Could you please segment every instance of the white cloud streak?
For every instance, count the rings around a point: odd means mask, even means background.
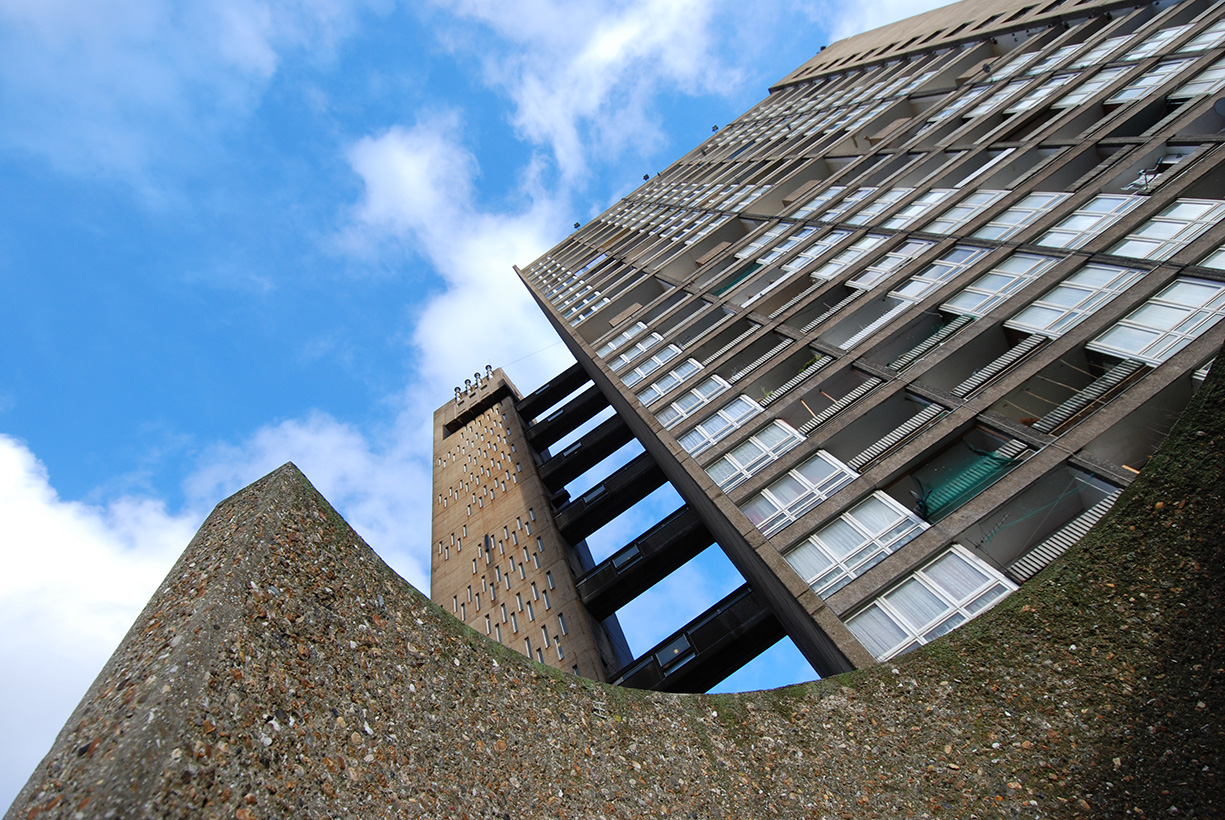
[[[20,787],[82,695],[193,534],[201,517],[195,512],[169,514],[162,503],[145,498],[121,498],[104,505],[88,505],[59,499],[44,468],[22,442],[0,435],[0,520],[4,521],[4,534],[0,544],[0,658],[9,659],[0,682],[0,737],[0,805]]]
[[[588,172],[592,155],[653,148],[660,138],[654,99],[664,90],[692,93],[725,91],[739,82],[742,76],[717,57],[711,23],[721,3],[704,0],[640,0],[625,4],[540,0],[519,4],[500,3],[495,0],[462,0],[449,6],[462,19],[481,24],[496,33],[501,47],[482,55],[487,83],[507,93],[516,106],[514,124],[524,139],[549,149],[567,186],[582,180]]]

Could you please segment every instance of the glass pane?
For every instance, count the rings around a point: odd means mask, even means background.
[[[1129,322],[1157,329],[1166,330],[1174,327],[1184,318],[1188,315],[1188,310],[1150,303],[1143,306],[1135,311],[1127,318]]]
[[[883,533],[896,523],[903,516],[900,512],[892,507],[878,496],[871,496],[851,510],[850,514],[866,528],[871,533]]]
[[[988,576],[956,553],[950,552],[926,568],[923,572],[935,583],[955,600],[963,600],[988,580]]]
[[[908,633],[887,614],[874,604],[846,622],[848,626],[869,652],[878,658],[882,657],[892,648],[909,637]]]
[[[784,507],[790,507],[792,503],[801,498],[810,494],[810,490],[793,476],[788,475],[768,487],[770,492]]]
[[[771,516],[778,512],[778,507],[767,497],[759,494],[741,507],[742,511],[754,525],[759,527]]]
[[[820,530],[817,535],[830,551],[835,558],[841,560],[865,544],[865,537],[848,522],[840,518]]]
[[[838,471],[819,454],[818,455],[797,467],[796,471],[815,486],[819,486],[825,480]]]
[[[888,602],[917,633],[933,621],[947,612],[951,608],[920,582],[912,578],[884,597]]]
[[[815,545],[810,541],[803,544],[786,555],[786,559],[801,577],[810,582],[814,578],[831,567],[834,563]]]

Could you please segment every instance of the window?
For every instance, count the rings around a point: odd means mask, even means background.
[[[1225,200],[1180,199],[1108,250],[1112,254],[1161,261],[1169,258],[1223,219],[1225,215]]]
[[[845,270],[851,266],[869,250],[883,242],[889,237],[879,234],[868,234],[809,274],[813,280],[829,281],[835,278]]]
[[[751,256],[754,256],[768,244],[792,227],[792,223],[784,223],[776,226],[767,231],[739,250],[734,255],[736,259],[744,259]]]
[[[827,253],[836,245],[850,235],[852,231],[842,230],[833,230],[803,250],[783,266],[784,270],[793,273],[805,267]]]
[[[987,189],[973,192],[945,211],[938,217],[922,228],[923,232],[945,234],[953,233],[958,228],[975,218],[989,206],[997,200],[1006,195],[1008,191]]]
[[[807,217],[819,208],[845,190],[845,186],[834,186],[816,195],[805,204],[794,212],[791,216],[798,219],[803,219]]]
[[[1143,72],[1123,88],[1117,91],[1106,100],[1106,104],[1119,104],[1150,95],[1153,89],[1163,84],[1173,75],[1193,62],[1192,58],[1165,61]]]
[[[1206,267],[1213,268],[1221,270],[1225,270],[1225,245],[1224,245],[1199,262],[1199,265]]]
[[[636,342],[623,352],[609,361],[610,368],[615,372],[619,372],[631,362],[661,342],[663,337],[658,332],[653,332]]]
[[[806,226],[779,243],[767,253],[756,260],[759,264],[765,265],[774,262],[794,248],[801,242],[816,232],[818,228]]]
[[[788,562],[819,596],[826,597],[841,588],[926,529],[928,525],[885,493],[878,491],[814,533],[798,547],[785,555]]]
[[[1101,194],[1095,197],[1063,220],[1036,241],[1038,245],[1069,249],[1082,247],[1094,237],[1116,222],[1142,202],[1144,198],[1134,195]]]
[[[856,473],[829,453],[819,450],[814,456],[791,470],[782,478],[772,483],[740,507],[747,517],[768,538],[813,508],[857,477]]]
[[[1058,90],[1078,77],[1078,72],[1060,74],[1051,78],[1041,85],[1023,96],[1004,110],[1006,114],[1016,114],[1036,107]]]
[[[546,572],[546,581],[550,590],[555,589],[554,581],[551,572]]]
[[[994,93],[988,95],[972,108],[962,114],[963,118],[968,120],[990,112],[994,110],[1020,92],[1023,88],[1029,84],[1029,80],[1015,80],[999,87],[995,87]]]
[[[943,305],[941,309],[954,314],[981,317],[986,315],[1058,262],[1059,258],[1020,253],[1010,256],[990,271],[980,277]]]
[[[1005,239],[1011,237],[1036,220],[1045,213],[1049,213],[1054,206],[1069,196],[1067,192],[1035,192],[1024,197],[1005,211],[994,218],[973,234],[974,238],[997,240]]]
[[[945,105],[938,108],[927,120],[928,127],[947,119],[966,107],[990,90],[991,86],[987,85],[981,85],[971,89]]]
[[[915,189],[907,187],[895,187],[883,193],[872,202],[862,208],[846,220],[848,223],[856,225],[868,224],[878,216]]]
[[[1225,86],[1225,59],[1221,59],[1203,71],[1187,82],[1181,85],[1169,95],[1171,100],[1185,101],[1201,96],[1214,93]]]
[[[1129,70],[1124,67],[1105,68],[1097,72],[1070,92],[1064,95],[1051,105],[1053,109],[1060,110],[1075,107],[1086,102],[1112,83],[1120,76]]]
[[[885,255],[853,279],[847,282],[847,286],[862,290],[870,290],[935,245],[935,241],[911,239],[907,241]]]
[[[1041,61],[1030,67],[1025,73],[1028,76],[1034,76],[1045,72],[1053,68],[1065,59],[1083,47],[1083,43],[1075,43],[1063,46]]]
[[[1057,338],[1095,311],[1112,300],[1144,275],[1142,270],[1092,263],[1085,266],[1005,323],[1007,327],[1052,338]]]
[[[1014,584],[959,545],[953,545],[951,549],[895,587],[877,598],[870,605],[847,621],[847,625],[866,648],[882,661],[931,641],[990,608],[1017,588]]]
[[[716,482],[722,490],[727,491],[765,468],[783,454],[798,445],[805,438],[784,421],[775,420],[707,468],[707,472]]]
[[[1108,57],[1116,52],[1124,43],[1130,39],[1130,35],[1126,34],[1106,39],[1070,65],[1074,68],[1083,68],[1104,63]]]
[[[863,186],[848,194],[836,205],[828,209],[826,213],[817,215],[821,221],[831,222],[836,221],[860,202],[867,198],[878,189],[874,186]]]
[[[563,614],[559,613],[557,617],[560,632],[562,636],[568,635],[568,631],[565,620]]]
[[[954,279],[988,253],[990,249],[965,246],[957,246],[891,292],[891,296],[914,302],[920,301],[943,284]]]
[[[700,369],[702,365],[696,360],[691,358],[682,363],[641,392],[637,394],[637,398],[642,402],[644,406],[648,406],[663,396]]]
[[[1219,321],[1225,313],[1225,284],[1200,279],[1179,278],[1087,345],[1088,349],[1130,359],[1135,359],[1156,366],[1167,360]]]
[[[680,437],[679,444],[692,456],[696,456],[732,433],[748,420],[762,411],[761,405],[742,394],[703,420],[694,428]]]
[[[893,229],[902,229],[907,227],[924,214],[949,197],[957,189],[947,188],[945,189],[933,189],[923,194],[884,223],[885,227]]]
[[[1187,43],[1177,49],[1177,53],[1191,53],[1209,50],[1225,43],[1225,18],[1218,21],[1204,31],[1194,37]]]
[[[670,429],[692,414],[719,395],[729,389],[730,385],[719,376],[711,376],[703,381],[656,414],[657,419],[666,429]]]
[[[636,384],[667,362],[680,354],[681,350],[676,344],[669,344],[626,373],[621,377],[624,384],[628,387]]]
[[[597,355],[601,358],[605,358],[611,353],[625,344],[631,339],[646,330],[647,325],[639,320],[630,328],[620,333],[597,350]]]
[[[1137,61],[1153,55],[1165,50],[1166,45],[1178,37],[1191,27],[1188,25],[1181,25],[1158,30],[1152,34],[1140,44],[1118,58],[1119,61]]]

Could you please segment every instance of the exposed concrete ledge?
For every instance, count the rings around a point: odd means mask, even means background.
[[[898,661],[812,685],[730,696],[680,696],[624,690],[561,675],[491,643],[433,605],[386,566],[290,463],[218,505],[94,683],[5,817],[101,817],[654,817],[870,817],[1119,816],[1139,806],[1148,816],[1221,816],[1225,666],[1219,599],[1225,576],[1221,507],[1225,481],[1225,385],[1213,375],[1158,456],[1084,545],[1000,606],[953,635]]]

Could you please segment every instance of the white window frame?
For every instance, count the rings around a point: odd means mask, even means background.
[[[816,210],[832,199],[840,194],[845,190],[845,186],[833,186],[815,195],[803,205],[790,214],[789,216],[796,219],[804,219],[808,217]]]
[[[1105,63],[1107,59],[1121,48],[1123,44],[1131,39],[1130,33],[1107,38],[1071,64],[1071,68],[1084,68]]]
[[[1026,94],[1022,98],[1006,108],[1003,113],[1014,114],[1035,108],[1061,88],[1075,80],[1079,76],[1079,72],[1068,72],[1055,75],[1039,86]]]
[[[865,647],[881,662],[934,640],[988,610],[1017,589],[1017,585],[957,543],[949,549],[901,582],[875,598],[872,602],[846,621],[847,625]],[[967,586],[960,590],[951,589],[941,579],[945,567],[954,567],[957,560],[963,561],[961,571],[967,566],[984,579],[972,587]],[[922,618],[907,614],[907,608],[901,605],[904,589],[920,591],[941,608]],[[895,631],[891,641],[873,632],[873,619],[879,624],[891,624]]]
[[[788,222],[776,225],[758,236],[734,254],[736,259],[744,259],[755,255],[792,227],[793,223]]]
[[[1027,195],[994,218],[973,234],[974,238],[1000,241],[1012,237],[1050,211],[1058,204],[1070,196],[1068,192],[1037,191]]]
[[[674,344],[668,344],[661,350],[655,353],[620,377],[627,388],[638,383],[668,362],[680,355],[682,349]]]
[[[1133,62],[1138,61],[1163,51],[1166,45],[1181,35],[1192,26],[1188,24],[1160,29],[1152,33],[1138,45],[1116,59],[1121,62]]]
[[[860,274],[846,283],[848,287],[861,290],[871,290],[888,278],[925,253],[937,244],[934,240],[908,239],[864,269]]]
[[[628,349],[609,361],[609,367],[613,372],[618,373],[624,368],[661,342],[663,338],[661,334],[653,331],[645,337],[638,340]]]
[[[1194,62],[1195,58],[1188,57],[1163,61],[1142,72],[1124,87],[1118,90],[1105,100],[1105,104],[1112,105],[1127,103],[1136,99],[1150,97],[1153,89],[1162,85],[1179,72]]]
[[[869,251],[886,241],[889,237],[883,234],[868,234],[819,267],[811,271],[808,275],[815,281],[831,281],[841,274],[848,268],[852,266]]]
[[[859,474],[826,451],[818,450],[815,454],[739,506],[749,520],[768,538],[777,533],[857,478]]]
[[[641,321],[637,321],[629,328],[619,333],[599,348],[596,354],[599,358],[606,358],[610,354],[623,346],[631,340],[647,330],[647,325]]]
[[[1006,190],[986,189],[979,189],[964,197],[925,225],[921,230],[926,233],[951,234],[967,223],[976,218],[998,200],[1011,192]]]
[[[730,389],[730,384],[719,375],[712,375],[692,388],[655,414],[658,421],[669,430],[698,411],[712,400]]]
[[[743,426],[748,420],[761,413],[763,409],[757,402],[742,393],[730,402],[703,419],[693,428],[679,437],[678,442],[691,456],[696,457]]]
[[[1138,360],[1155,367],[1165,362],[1225,317],[1225,284],[1191,277],[1179,277],[1087,345],[1088,349],[1127,359]]]
[[[1059,262],[1060,258],[1026,253],[1017,253],[1008,257],[943,304],[940,308],[948,313],[978,317],[985,316],[1013,295],[1028,285]]]
[[[776,419],[707,467],[706,471],[725,493],[760,472],[779,458],[805,440],[804,436],[784,421]]]
[[[1160,213],[1146,222],[1111,248],[1108,253],[1116,255],[1159,261],[1167,260],[1225,218],[1225,200],[1179,198]]]
[[[1116,297],[1145,275],[1144,270],[1090,262],[1004,323],[1006,327],[1032,334],[1042,335],[1052,339],[1058,338]]]
[[[1139,195],[1112,194],[1099,194],[1059,222],[1038,239],[1035,244],[1047,247],[1074,249],[1082,247],[1146,200]]]
[[[1225,58],[1222,58],[1196,75],[1191,79],[1182,84],[1169,95],[1169,99],[1179,101],[1185,101],[1217,92],[1225,85]]]
[[[904,229],[956,192],[957,188],[937,188],[925,192],[915,200],[884,222],[884,227],[892,229]]]
[[[884,492],[876,491],[853,507],[811,534],[807,539],[784,556],[791,566],[818,595],[824,598],[841,588],[929,528],[928,524]]]
[[[695,373],[702,369],[701,363],[695,359],[689,358],[637,394],[637,398],[644,406],[648,406],[661,398]]]
[[[1052,104],[1052,108],[1058,110],[1079,106],[1111,84],[1121,76],[1129,71],[1129,67],[1111,67],[1099,70],[1071,91],[1061,97]]]
[[[889,295],[910,302],[919,302],[936,289],[960,276],[967,268],[971,267],[989,253],[992,249],[963,245],[957,245],[938,259],[894,289]]]
[[[765,265],[774,262],[793,249],[800,243],[817,232],[818,228],[811,226],[803,226],[800,230],[790,235],[776,245],[765,254],[756,260],[760,264]]]
[[[1177,49],[1176,53],[1192,53],[1204,51],[1220,46],[1225,40],[1225,19],[1221,19],[1194,37],[1184,45]]]
[[[882,193],[871,202],[857,211],[846,220],[849,224],[860,225],[867,224],[896,203],[914,191],[913,187],[894,187]]]
[[[793,273],[797,272],[812,264],[831,251],[833,247],[851,235],[852,231],[839,229],[835,229],[826,234],[820,239],[810,245],[782,266],[784,270]]]

